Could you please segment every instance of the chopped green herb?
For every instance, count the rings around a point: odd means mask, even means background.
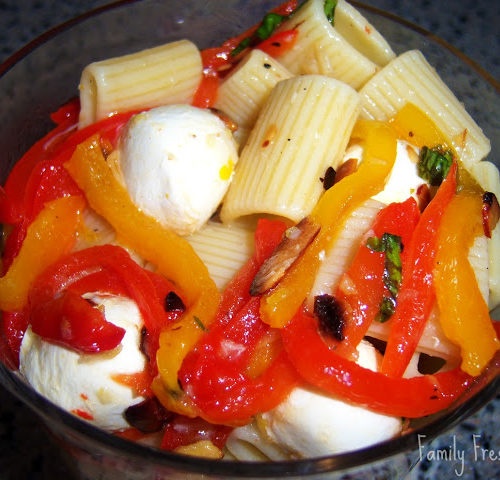
[[[331,24],[333,27],[334,23],[334,17],[335,9],[337,5],[337,0],[325,0],[324,5],[324,11],[326,16],[328,20]]]
[[[453,153],[449,150],[445,150],[439,146],[431,148],[425,146],[421,148],[419,159],[418,168],[419,176],[429,182],[431,186],[439,186],[447,175],[451,166],[453,159]]]
[[[206,331],[207,329],[203,323],[199,318],[200,317],[194,316],[194,320],[197,325],[201,330]]]
[[[262,40],[268,39],[279,25],[280,25],[284,18],[284,16],[274,13],[266,14],[256,32],[257,37]]]
[[[272,12],[265,15],[254,33],[250,36],[243,39],[231,52],[231,56],[235,57],[247,48],[256,46],[262,41],[268,39],[273,34],[283,21],[291,17],[294,12],[293,12],[288,15],[282,15]]]
[[[402,247],[401,237],[388,233],[384,233],[381,238],[375,237],[370,237],[367,241],[367,247],[374,251],[385,253],[383,281],[389,292],[389,296],[384,296],[381,302],[379,313],[377,320],[381,322],[387,321],[394,312],[396,305],[396,300],[402,278],[402,268],[401,255]]]
[[[264,17],[254,34],[243,39],[231,52],[231,56],[236,56],[247,48],[254,46],[270,37],[286,17],[275,13],[267,13]]]

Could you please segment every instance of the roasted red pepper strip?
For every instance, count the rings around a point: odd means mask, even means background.
[[[249,288],[254,276],[266,258],[269,257],[281,240],[287,226],[283,221],[260,219],[255,232],[255,248],[252,256],[230,282],[223,294],[215,323],[192,352],[188,354],[181,369],[179,377],[185,391],[189,391],[189,401],[193,402],[196,411],[207,420],[217,423],[245,423],[254,414],[272,407],[279,402],[295,383],[296,377],[281,349],[280,342],[273,342],[273,331],[259,319],[259,297],[252,298],[249,293]],[[239,345],[240,351],[238,355],[231,356],[230,349]],[[260,349],[262,342],[268,347],[273,343],[272,348]]]
[[[97,132],[112,146],[116,145],[118,137],[122,127],[134,112],[129,112],[115,115],[80,130],[75,130],[78,116],[75,116],[73,103],[69,103],[67,107],[55,113],[55,118],[61,117],[65,120],[32,147],[28,151],[16,164],[10,174],[5,185],[5,189],[0,198],[0,212],[4,212],[1,218],[4,223],[12,224],[13,228],[7,237],[4,248],[3,257],[4,268],[8,267],[19,251],[29,225],[41,210],[46,202],[65,196],[81,194],[81,191],[63,166],[66,161],[70,158],[78,144]]]
[[[355,349],[366,333],[371,323],[376,317],[379,312],[381,302],[386,289],[383,282],[384,264],[384,253],[371,250],[364,241],[360,246],[353,260],[348,269],[341,279],[334,295],[342,305],[345,313],[344,318],[343,339],[336,347],[338,354],[354,359],[356,355]],[[403,259],[406,251],[405,247],[409,242],[420,215],[415,198],[411,197],[403,203],[392,203],[379,212],[370,230],[370,236],[382,237],[383,233],[389,233],[400,237],[403,247],[401,258]]]
[[[123,329],[108,323],[102,314],[80,296],[84,293],[95,293],[127,296],[135,301],[140,311],[150,339],[152,354],[157,350],[159,332],[167,322],[175,319],[168,316],[163,307],[163,298],[158,297],[158,290],[149,273],[137,264],[122,247],[111,245],[101,245],[74,252],[53,264],[37,277],[30,291],[30,320],[34,332],[45,338],[82,352],[89,353],[104,351],[114,348],[120,343],[123,335],[117,333]]]
[[[284,347],[298,373],[309,383],[338,398],[383,414],[411,418],[417,418],[437,412],[447,407],[470,386],[474,379],[459,369],[431,375],[426,375],[409,378],[395,378],[364,368],[341,356],[327,346],[318,333],[318,323],[314,317],[306,313],[301,309],[295,316],[291,323],[281,330]]]
[[[448,175],[438,189],[437,193],[425,209],[416,228],[411,241],[407,248],[405,259],[402,268],[402,279],[395,311],[391,319],[390,332],[381,368],[384,374],[395,377],[402,376],[408,365],[421,337],[424,327],[435,301],[435,293],[433,283],[433,271],[437,245],[438,228],[445,209],[455,194],[457,183],[457,163],[453,162]]]
[[[11,312],[3,311],[2,313],[0,337],[0,361],[11,368],[16,369],[19,367],[19,356],[20,348],[24,334],[28,326],[28,316],[25,311]]]
[[[273,351],[264,368],[260,368],[258,375],[254,376],[250,368],[255,351],[259,349],[259,342],[263,341],[269,344],[272,335],[271,328],[260,320],[259,313],[260,298],[254,297],[226,324],[215,326],[186,357],[179,373],[180,382],[199,412],[199,416],[210,422],[235,426],[248,423],[255,414],[271,409],[280,403],[297,383],[297,376],[280,344],[273,345]]]
[[[276,33],[269,38],[261,42],[261,43],[256,47],[272,57],[278,58],[295,45],[298,35],[298,29],[293,29]]]
[[[119,345],[125,333],[124,329],[105,320],[103,312],[95,308],[85,299],[70,290],[67,290],[43,303],[34,304],[31,309],[30,320],[33,332],[54,343],[60,344],[83,353],[97,353],[111,350]]]
[[[217,98],[218,91],[220,79],[216,72],[212,70],[205,70],[203,74],[202,80],[196,92],[192,101],[192,105],[196,107],[203,108],[209,108],[213,106]]]
[[[243,40],[248,39],[255,33],[260,25],[255,25],[239,36],[228,39],[219,47],[215,47],[206,49],[201,52],[203,68],[203,77],[192,102],[192,105],[203,108],[208,108],[213,106],[216,100],[220,80],[224,75],[228,73],[233,66],[240,61],[244,53],[238,54],[234,54],[236,48]],[[280,32],[254,46],[260,49],[272,56],[276,58],[294,45],[298,32],[296,29],[284,32]],[[298,2],[295,0],[285,2],[271,12],[286,16],[293,12],[297,7]]]
[[[259,24],[257,24],[248,29],[247,31],[235,37],[233,37],[227,40],[219,47],[210,48],[202,51],[202,60],[204,68],[219,72],[227,71],[235,63],[241,58],[238,54],[237,56],[232,55],[233,50],[239,45],[241,41],[252,36],[259,26]],[[297,8],[298,2],[297,0],[289,0],[272,10],[273,13],[284,16],[288,16]]]
[[[76,128],[78,119],[79,103],[72,100],[52,115],[52,119],[56,122],[57,126],[46,135],[29,148],[27,152],[17,161],[9,174],[4,186],[5,196],[0,204],[0,210],[1,214],[0,219],[1,223],[14,224],[20,222],[25,215],[26,195],[26,186],[33,170],[36,164],[53,156],[64,141]]]
[[[228,321],[250,298],[250,287],[254,277],[262,264],[272,253],[281,240],[285,232],[287,227],[286,223],[279,220],[259,219],[254,235],[254,251],[252,256],[244,265],[240,270],[230,281],[223,291],[217,315],[217,323]]]

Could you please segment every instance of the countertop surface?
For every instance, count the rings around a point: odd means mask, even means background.
[[[500,20],[500,1],[476,0],[472,2],[451,2],[447,0],[371,0],[372,5],[391,12],[431,31],[453,45],[471,58],[497,80],[500,78],[500,38],[498,27]],[[409,477],[413,479],[436,478],[491,479],[500,477],[500,397],[497,397],[464,423],[425,445],[420,461]],[[64,465],[60,462],[57,449],[33,413],[0,387],[0,480],[47,479],[66,478]],[[0,0],[0,63],[37,36],[57,25],[88,10],[104,5],[107,1],[87,0],[68,2],[57,0],[46,2],[38,0]],[[486,455],[475,455],[478,446]],[[445,458],[439,458],[439,452],[449,452]]]

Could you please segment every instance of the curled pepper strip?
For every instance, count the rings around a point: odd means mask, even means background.
[[[344,320],[343,339],[336,347],[337,354],[355,359],[357,355],[356,348],[365,335],[372,321],[376,319],[385,290],[383,281],[384,267],[384,254],[373,250],[364,242],[360,246],[343,278],[348,286],[347,289],[341,279],[335,293],[335,297],[343,306],[345,313]],[[378,213],[371,228],[373,235],[379,238],[386,232],[400,237],[403,247],[402,258],[405,254],[405,247],[410,241],[411,235],[420,215],[417,204],[412,196],[404,202],[390,204]]]
[[[85,200],[80,196],[72,196],[68,197],[62,197],[47,203],[28,228],[24,241],[18,254],[13,261],[5,275],[0,278],[0,309],[6,311],[19,311],[26,305],[29,289],[35,278],[47,267],[71,250],[75,242],[77,228],[80,221],[80,213],[85,206]]]
[[[261,314],[263,321],[276,328],[284,327],[297,311],[311,289],[320,263],[321,254],[334,242],[348,217],[357,206],[381,190],[393,166],[396,155],[396,137],[394,131],[386,123],[361,120],[356,124],[351,137],[354,141],[359,141],[364,147],[363,161],[356,172],[346,177],[325,192],[310,215],[312,222],[321,227],[319,233],[302,255],[294,263],[278,285],[263,295],[261,302]]]
[[[292,47],[296,40],[298,30],[279,32],[264,40],[259,38],[257,34],[262,23],[252,26],[245,32],[235,37],[229,38],[221,46],[204,49],[201,53],[203,68],[203,76],[194,97],[192,104],[202,108],[208,108],[213,106],[217,98],[220,80],[225,75],[240,61],[248,47],[257,47],[272,56],[278,56]],[[296,9],[298,4],[297,0],[287,0],[271,12],[284,18],[289,15]],[[269,35],[277,27],[275,25],[270,27]]]
[[[437,232],[445,209],[455,194],[457,182],[457,163],[453,162],[449,172],[436,194],[423,212],[407,248],[402,268],[402,279],[395,311],[390,321],[391,327],[386,349],[380,370],[387,375],[397,377],[402,376],[415,351],[434,303],[435,297],[433,278],[433,270],[438,242]]]
[[[440,313],[439,320],[445,334],[450,340],[460,346],[462,359],[461,368],[471,375],[479,375],[500,347],[500,343],[490,318],[488,307],[479,289],[475,275],[467,256],[475,237],[483,233],[481,212],[482,208],[481,194],[460,193],[455,196],[445,210],[438,234],[438,243],[433,273],[435,278],[435,290]]]
[[[211,422],[235,426],[249,423],[254,415],[271,409],[281,403],[297,383],[298,377],[282,348],[279,335],[273,342],[273,330],[259,319],[259,298],[253,297],[230,319],[228,324],[216,324],[186,357],[179,374],[180,381],[198,410],[198,415]],[[261,341],[273,351],[267,355],[260,352]],[[251,367],[254,361],[261,363],[255,370]],[[266,358],[254,358],[255,354]]]
[[[138,254],[156,266],[159,272],[173,282],[183,293],[187,309],[180,319],[172,324],[166,326],[160,335],[158,352],[156,356],[159,374],[166,390],[180,394],[177,376],[180,367],[185,356],[198,340],[215,316],[219,304],[220,294],[206,267],[187,241],[173,232],[163,227],[153,218],[143,213],[132,201],[127,191],[115,177],[107,164],[100,145],[99,136],[95,135],[80,144],[71,158],[65,165],[72,177],[85,194],[90,206],[110,223],[120,237]]]
[[[31,147],[16,164],[10,173],[0,197],[0,218],[3,222],[12,224],[12,229],[6,239],[3,254],[4,265],[9,265],[18,253],[26,234],[26,229],[43,207],[45,203],[63,196],[81,195],[81,192],[63,165],[71,156],[76,146],[84,140],[97,132],[112,145],[116,145],[120,130],[134,112],[128,112],[114,115],[80,130],[76,129],[78,118],[79,102],[70,102],[52,115],[53,119],[58,122],[58,126]]]
[[[307,381],[330,394],[383,414],[411,418],[417,418],[437,412],[447,407],[457,398],[470,387],[474,379],[459,368],[432,375],[425,375],[408,378],[394,378],[362,367],[338,354],[327,346],[318,333],[318,325],[316,319],[301,309],[289,324],[281,330],[284,347],[297,372]]]
[[[104,295],[122,296],[130,298],[137,304],[146,328],[148,344],[156,344],[159,333],[163,326],[174,319],[163,308],[164,299],[158,295],[157,288],[151,277],[152,273],[144,269],[133,260],[124,248],[114,245],[98,245],[68,254],[48,267],[36,278],[29,292],[29,313],[33,331],[43,337],[52,341],[84,353],[95,353],[113,349],[121,342],[124,330],[107,321],[102,311],[95,308],[81,296],[86,293],[96,293]]]
[[[264,261],[268,258],[279,243],[286,228],[286,223],[276,220],[260,219],[255,232],[255,248],[252,256],[238,271],[224,291],[216,320],[204,337],[186,357],[179,373],[179,380],[189,395],[185,403],[191,405],[191,412],[211,422],[234,425],[248,423],[253,415],[270,409],[279,404],[297,383],[298,378],[282,347],[279,334],[259,319],[259,298],[250,296],[249,287],[255,274]],[[171,408],[178,407],[179,403]]]
[[[286,223],[277,220],[259,219],[254,235],[254,253],[234,276],[223,291],[216,317],[203,339],[187,354],[179,373],[179,379],[185,388],[187,384],[186,378],[190,378],[189,395],[166,391],[159,377],[154,380],[152,388],[156,396],[167,409],[189,417],[202,416],[216,422],[228,422],[230,418],[227,414],[229,410],[242,421],[253,413],[249,409],[263,405],[257,400],[265,387],[273,388],[274,383],[266,383],[274,378],[269,372],[280,372],[283,381],[290,377],[286,367],[286,360],[282,358],[273,365],[272,369],[260,378],[258,382],[253,382],[243,373],[238,376],[238,381],[232,383],[231,391],[220,397],[220,390],[209,387],[199,398],[191,398],[192,392],[203,390],[203,385],[211,382],[231,384],[228,374],[232,362],[225,358],[219,359],[217,366],[225,368],[225,373],[217,368],[210,369],[205,364],[203,376],[197,375],[196,362],[206,363],[204,355],[208,352],[208,363],[214,362],[218,354],[202,350],[211,345],[213,349],[220,350],[223,343],[229,341],[228,336],[239,330],[241,335],[237,342],[241,343],[245,336],[245,331],[242,327],[243,322],[250,322],[254,325],[249,328],[249,336],[256,338],[258,328],[262,333],[256,343],[265,340],[270,328],[258,319],[259,298],[251,299],[250,286],[256,273],[264,261],[268,258],[279,243],[286,229]],[[254,363],[260,363],[263,371],[269,366],[269,358],[258,354],[253,356]],[[238,396],[242,388],[247,390],[248,400],[233,398]],[[280,393],[286,392],[283,388],[288,383],[280,380]],[[268,400],[279,398],[273,394]],[[212,403],[218,403],[220,412]]]

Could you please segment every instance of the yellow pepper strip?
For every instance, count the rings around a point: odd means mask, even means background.
[[[76,239],[76,234],[80,220],[80,213],[85,206],[85,200],[79,196],[70,196],[56,199],[48,202],[27,229],[26,236],[18,254],[14,259],[5,275],[0,278],[0,309],[4,311],[21,311],[26,304],[29,288],[36,277],[46,268],[72,249]]]
[[[286,325],[300,307],[311,289],[320,263],[322,254],[332,245],[352,211],[363,202],[380,191],[383,187],[395,161],[397,137],[393,129],[386,123],[372,121],[360,120],[354,127],[351,137],[352,141],[360,144],[364,147],[363,159],[357,171],[341,180],[325,192],[310,215],[312,222],[320,226],[320,232],[277,285],[262,296],[260,311],[262,319],[272,327],[280,328]]]
[[[447,138],[428,115],[412,103],[407,103],[388,121],[396,131],[399,139],[405,140],[415,146],[420,148],[424,146],[433,148],[439,146],[446,150],[449,150],[457,157],[455,150]],[[474,177],[470,173],[461,163],[459,158],[456,158],[459,169],[459,177],[460,187],[477,190],[481,189]]]
[[[461,192],[454,197],[444,212],[438,232],[438,246],[433,274],[437,301],[440,313],[439,319],[446,337],[461,348],[462,360],[461,369],[472,376],[479,375],[500,347],[500,343],[489,315],[488,307],[479,289],[474,271],[468,260],[468,252],[476,236],[483,234],[482,217],[482,199],[479,193]]]
[[[220,300],[220,294],[206,267],[187,241],[172,231],[163,227],[153,218],[142,212],[132,201],[126,189],[116,178],[108,165],[101,149],[98,136],[93,136],[78,146],[72,157],[65,165],[72,177],[85,194],[90,206],[110,223],[122,240],[142,257],[156,266],[159,272],[177,285],[183,294],[187,309],[183,316],[176,322],[166,326],[160,335],[157,362],[159,374],[167,390],[174,396],[182,394],[178,383],[177,374],[185,356],[194,346],[214,317]]]
[[[452,146],[448,144],[445,136],[428,115],[412,103],[406,103],[389,121],[391,125],[396,131],[399,138],[408,142],[420,148],[424,146],[430,147],[443,146],[444,148],[453,150]]]

